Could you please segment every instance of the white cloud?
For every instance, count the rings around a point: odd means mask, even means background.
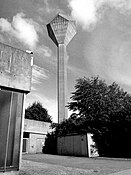
[[[48,16],[50,14],[55,14],[59,12],[63,12],[64,11],[60,8],[59,8],[58,4],[57,6],[55,2],[54,4],[53,0],[52,2],[48,0],[43,0],[43,3],[45,4],[41,5],[41,3],[38,9],[39,14],[43,16],[44,14],[44,16]],[[41,20],[43,21],[45,19],[42,18]]]
[[[72,73],[78,77],[80,77],[80,75],[84,75],[87,74],[87,71],[84,70],[76,67],[72,65],[68,65],[68,70]]]
[[[46,46],[42,45],[42,46],[37,47],[37,50],[34,50],[39,54],[41,54],[46,57],[51,57],[52,56],[52,52],[50,48]]]
[[[110,58],[110,66],[109,68],[111,72],[111,74],[109,74],[113,80],[125,85],[130,86],[131,86],[131,65],[130,67],[131,63],[131,59],[130,61],[131,53],[130,48],[131,44],[130,40],[129,42],[124,42],[120,44],[119,49],[116,53],[113,53],[113,59]]]
[[[72,16],[76,19],[78,23],[80,23],[83,27],[84,28],[88,27],[91,24],[96,23],[97,20],[96,13],[95,1],[93,0],[71,0],[69,4],[70,8],[71,6],[72,12]]]
[[[131,86],[131,78],[130,80],[131,74],[131,48],[131,33],[130,16],[124,15],[117,13],[114,9],[112,10],[107,12],[102,24],[95,30],[90,33],[90,37],[88,34],[88,40],[84,49],[85,54],[85,58],[87,65],[87,67],[93,75],[99,75],[107,81],[112,82],[114,81],[125,86]]]
[[[88,29],[93,26],[101,19],[101,15],[103,14],[103,10],[100,10],[103,5],[107,5],[111,7],[113,7],[117,9],[123,10],[123,9],[127,10],[131,9],[131,0],[125,1],[127,0],[69,0],[69,6],[71,9],[71,14],[74,19],[84,28],[82,29]]]
[[[48,47],[44,45],[42,45],[38,47],[37,48],[35,51],[35,52],[37,56],[38,57],[42,59],[43,61],[44,63],[45,61],[45,65],[47,63],[52,66],[52,68],[56,67],[57,63],[56,65],[57,60],[55,55],[54,57],[54,54],[52,50]]]
[[[47,13],[53,12],[52,11],[52,9],[49,5],[49,4],[48,0],[44,0],[45,6],[46,4],[46,9]]]
[[[48,75],[49,77],[47,70],[45,70],[45,69],[35,65],[33,65],[32,72],[32,84],[38,84],[43,83],[42,79],[46,80],[47,78],[48,80]]]
[[[24,13],[18,13],[17,15],[13,17],[12,22],[10,22],[6,19],[4,18],[0,18],[0,28],[2,32],[6,32],[10,35],[16,38],[23,43],[27,45],[28,45],[29,48],[33,50],[35,48],[36,44],[38,41],[38,37],[37,30],[38,26],[35,27],[35,25],[36,23],[31,19],[26,18]]]

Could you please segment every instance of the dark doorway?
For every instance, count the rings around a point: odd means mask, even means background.
[[[9,169],[12,168],[12,167],[17,169],[19,164],[19,160],[18,153],[20,146],[20,142],[19,137],[20,139],[21,129],[20,131],[21,126],[22,116],[21,118],[23,107],[23,93],[16,92],[4,90],[0,90],[0,170],[3,171],[4,171],[9,168]]]

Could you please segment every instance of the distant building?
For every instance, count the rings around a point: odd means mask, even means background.
[[[48,133],[52,131],[52,129],[50,127],[51,123],[38,121],[34,120],[26,119],[24,121],[24,125],[23,142],[23,147],[22,152],[25,153],[42,153],[42,147],[43,147],[45,142],[45,138],[47,134]]]

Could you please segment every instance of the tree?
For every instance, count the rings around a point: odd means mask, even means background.
[[[36,120],[46,122],[52,122],[52,118],[48,113],[47,109],[44,108],[40,102],[35,102],[25,110],[25,118],[28,119]]]
[[[62,135],[73,132],[81,133],[84,132],[91,132],[94,136],[93,138],[97,146],[100,155],[104,156],[123,157],[131,157],[131,150],[130,152],[131,143],[128,141],[131,136],[131,97],[129,94],[119,87],[119,85],[114,82],[110,85],[107,85],[104,80],[99,79],[99,77],[85,78],[77,79],[75,87],[75,92],[72,93],[71,101],[72,102],[68,103],[68,108],[78,114],[74,114],[70,118],[64,121],[56,127],[56,135]]]

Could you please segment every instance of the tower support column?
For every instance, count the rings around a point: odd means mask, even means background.
[[[58,66],[57,71],[57,75],[58,79],[57,77],[58,95],[58,123],[59,123],[66,119],[68,115],[67,114],[67,108],[65,107],[67,104],[67,57],[66,48],[65,44],[58,44],[58,55],[57,60],[58,58],[57,62]]]

